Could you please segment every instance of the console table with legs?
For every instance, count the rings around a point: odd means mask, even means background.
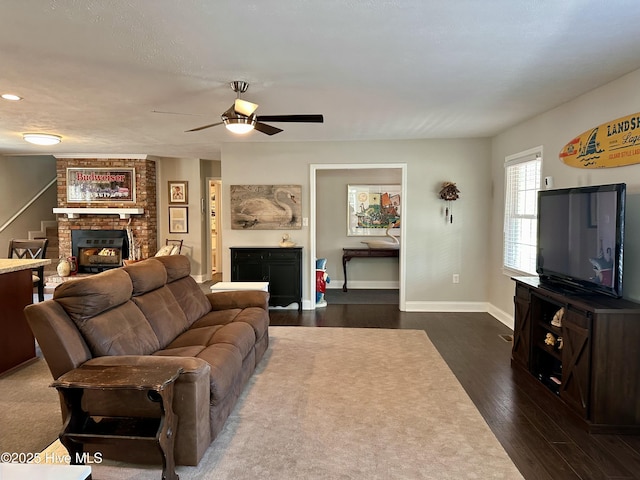
[[[181,372],[181,368],[158,366],[141,366],[121,365],[113,366],[84,364],[60,377],[52,384],[61,394],[69,413],[60,435],[60,441],[68,450],[73,465],[84,462],[84,443],[95,444],[126,442],[153,442],[161,452],[163,468],[162,480],[179,480],[175,471],[174,448],[177,419],[172,409],[174,383]],[[82,409],[82,398],[85,392],[89,390],[122,392],[127,391],[141,393],[137,398],[139,405],[131,405],[135,409],[139,407],[145,414],[116,416],[113,412],[94,412],[88,413]],[[154,417],[148,418],[146,411],[153,404],[158,406],[153,408],[157,413]]]
[[[342,288],[343,292],[347,292],[347,263],[353,258],[364,258],[399,257],[399,249],[395,248],[371,248],[367,247],[363,248],[343,248],[342,265],[343,265],[344,283]]]

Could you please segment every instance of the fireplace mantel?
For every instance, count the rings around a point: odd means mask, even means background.
[[[128,219],[132,215],[140,215],[144,213],[144,208],[121,208],[109,207],[103,208],[81,207],[75,208],[54,208],[52,213],[59,214],[66,214],[69,219],[79,218],[80,215],[119,215],[121,219]]]

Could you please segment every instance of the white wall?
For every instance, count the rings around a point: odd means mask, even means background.
[[[52,156],[45,155],[41,156],[0,156],[0,226],[7,221],[23,207],[40,191],[51,181],[56,178],[56,159]],[[0,245],[3,249],[0,256],[5,257],[7,253],[9,240],[13,238],[28,238],[28,232],[41,230],[41,221],[54,221],[56,217],[53,211],[57,201],[57,188],[55,184],[0,234]]]
[[[450,139],[440,140],[376,141],[371,142],[243,143],[225,144],[222,149],[223,209],[229,211],[229,186],[240,184],[302,184],[302,217],[309,217],[309,164],[380,164],[406,163],[408,180],[403,209],[403,220],[406,224],[407,234],[403,240],[407,264],[405,289],[408,309],[466,309],[465,305],[486,302],[488,291],[486,279],[490,213],[490,139]],[[230,280],[230,265],[229,246],[277,246],[283,232],[262,230],[253,231],[231,230],[229,215],[224,215],[221,223],[226,248],[222,251],[224,280]],[[462,192],[454,207],[454,224],[445,224],[442,210],[444,203],[437,196],[443,181],[454,181]],[[311,296],[307,270],[310,240],[308,226],[290,233],[295,241],[304,248],[303,298]],[[340,211],[337,218],[343,222],[337,229],[346,231],[346,213]],[[460,284],[452,284],[452,273],[460,274]],[[318,190],[318,198],[333,194]]]
[[[504,171],[503,166],[505,157],[540,145],[544,148],[542,177],[553,176],[555,188],[625,182],[627,186],[626,236],[624,258],[624,297],[640,301],[640,209],[640,165],[592,170],[569,167],[559,160],[558,155],[563,146],[576,136],[603,123],[640,111],[640,69],[619,79],[519,125],[513,127],[492,139],[492,177],[493,187],[491,237],[491,267],[488,275],[490,286],[489,300],[493,306],[509,315],[513,315],[513,303],[514,285],[508,276],[502,273],[502,228],[504,197]]]
[[[191,274],[199,282],[210,280],[211,276],[209,254],[206,240],[208,234],[206,209],[202,209],[202,199],[208,196],[208,188],[205,189],[205,177],[219,174],[219,161],[210,161],[191,158],[175,158],[159,157],[153,159],[156,161],[157,175],[158,230],[157,230],[158,246],[162,246],[167,238],[184,240],[181,253],[189,257],[191,262]],[[168,181],[188,181],[188,233],[184,234],[169,233],[168,212]]]

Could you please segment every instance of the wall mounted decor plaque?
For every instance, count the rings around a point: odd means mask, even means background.
[[[80,202],[84,203],[105,202],[135,202],[135,168],[67,168],[67,202]]]
[[[630,165],[640,163],[640,112],[610,121],[584,132],[573,139],[563,147],[559,154],[559,158],[567,165],[579,168],[606,168]]]

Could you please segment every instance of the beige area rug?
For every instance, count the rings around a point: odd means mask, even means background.
[[[208,450],[198,467],[177,467],[181,480],[200,479],[400,479],[523,479],[453,374],[423,331],[366,329],[291,327],[270,327],[271,345],[220,435]],[[114,479],[158,480],[161,469],[103,464],[93,466],[93,478],[103,480]]]
[[[33,362],[11,373],[0,377],[0,452],[34,453],[42,450],[58,437],[62,424],[58,394],[54,388],[49,387],[53,380],[44,359],[39,358]]]

